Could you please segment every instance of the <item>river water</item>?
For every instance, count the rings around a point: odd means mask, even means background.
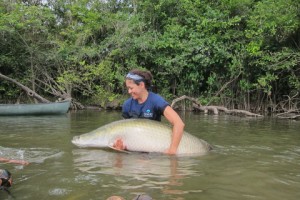
[[[104,200],[110,196],[115,195],[123,196],[126,200],[130,200],[139,194],[146,193],[155,199],[180,200],[205,199],[214,200],[226,199],[235,200],[247,199],[262,200],[293,200],[300,199],[300,121],[282,120],[271,118],[251,118],[223,115],[217,116],[188,112],[180,114],[186,125],[186,131],[205,140],[214,146],[214,150],[207,155],[198,157],[183,157],[137,153],[129,154],[97,149],[81,149],[70,143],[73,136],[88,132],[110,122],[121,119],[119,112],[96,111],[80,111],[61,116],[0,117],[0,157],[8,157],[16,159],[24,159],[30,162],[28,166],[0,163],[0,168],[6,168],[13,174],[14,184],[10,189],[10,194],[0,190],[0,199],[79,200]]]

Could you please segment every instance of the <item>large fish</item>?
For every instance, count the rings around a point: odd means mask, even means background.
[[[112,147],[116,140],[121,139],[127,151],[148,152],[155,152],[162,153],[166,151],[170,145],[171,140],[172,128],[162,123],[153,120],[141,119],[127,119],[110,123],[88,133],[73,137],[72,143],[80,147],[112,148]],[[178,155],[185,154],[206,154],[212,148],[207,142],[196,137],[186,132],[184,132],[179,146],[177,152]]]

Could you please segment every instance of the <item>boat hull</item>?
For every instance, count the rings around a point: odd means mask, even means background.
[[[0,116],[5,116],[24,115],[55,115],[64,114],[68,112],[70,105],[71,101],[67,100],[69,101],[54,102],[50,103],[29,104],[0,104]]]

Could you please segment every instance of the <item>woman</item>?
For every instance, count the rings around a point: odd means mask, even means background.
[[[11,187],[13,180],[12,182],[12,178],[11,174],[8,170],[4,169],[0,169],[0,189],[6,189],[10,187]]]
[[[134,118],[145,118],[147,119],[161,121],[162,114],[173,126],[170,147],[166,150],[165,154],[176,154],[179,145],[182,137],[185,125],[179,116],[171,107],[161,96],[150,91],[152,80],[152,75],[149,71],[145,71],[136,69],[132,70],[127,74],[125,82],[128,92],[131,96],[124,104],[122,110],[122,115],[125,119]],[[123,144],[121,140],[117,140],[114,145],[115,148],[120,149],[124,149]]]

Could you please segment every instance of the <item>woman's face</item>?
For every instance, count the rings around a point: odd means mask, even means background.
[[[144,91],[146,90],[144,82],[140,82],[140,83],[138,86],[133,80],[127,79],[126,79],[125,83],[129,94],[130,94],[133,99],[139,99]]]

